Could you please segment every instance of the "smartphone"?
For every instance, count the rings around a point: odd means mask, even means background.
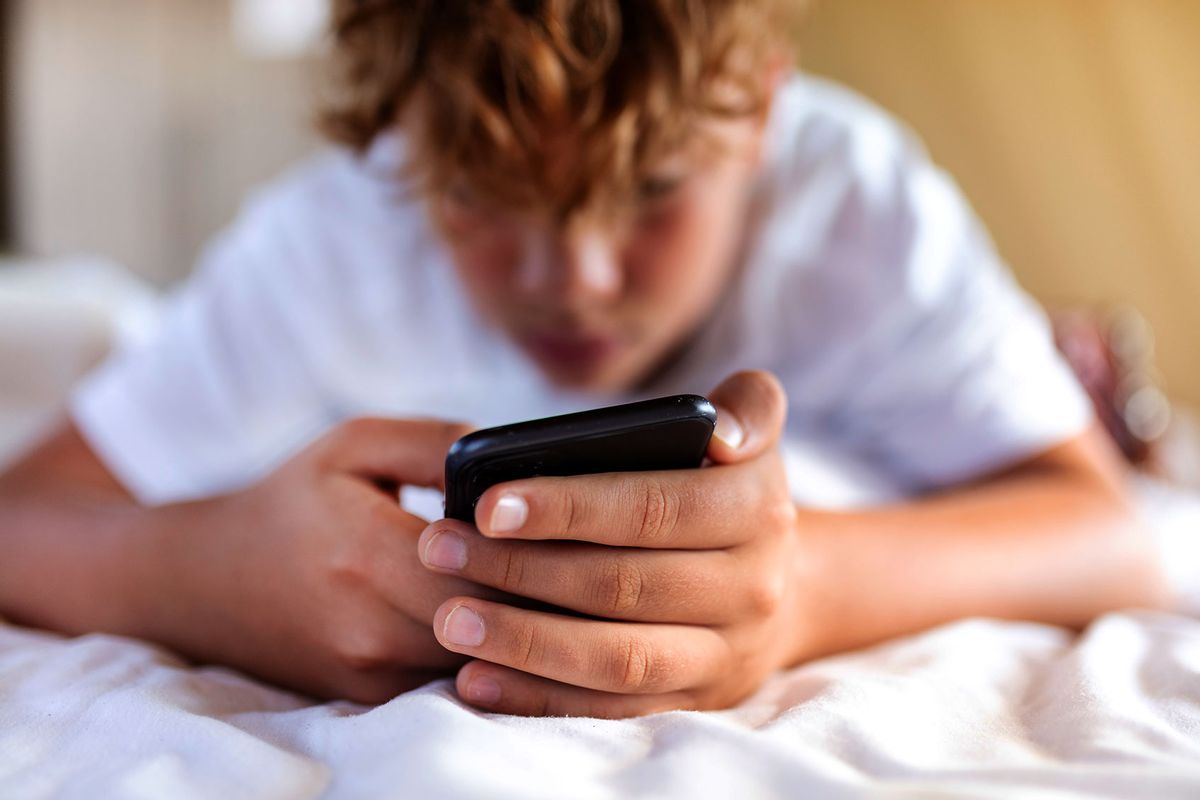
[[[677,395],[480,430],[462,437],[451,447],[446,460],[446,517],[473,523],[475,504],[488,488],[502,482],[538,476],[559,476],[630,471],[649,471],[694,468],[701,466],[716,422],[716,409],[706,398],[695,395]]]

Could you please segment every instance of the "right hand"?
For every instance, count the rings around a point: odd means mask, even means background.
[[[442,648],[432,633],[433,614],[444,600],[460,594],[497,599],[505,596],[462,579],[429,572],[418,559],[417,541],[427,522],[401,509],[396,497],[400,484],[443,488],[444,459],[450,445],[470,428],[445,422],[360,419],[342,424],[251,487],[229,496],[164,508],[154,524],[159,569],[155,637],[190,657],[232,665],[257,676],[319,696],[378,703],[452,671],[467,660]]]

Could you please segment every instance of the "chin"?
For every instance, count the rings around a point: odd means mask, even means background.
[[[577,366],[551,365],[541,364],[541,370],[554,385],[562,389],[581,392],[618,394],[631,390],[636,384],[636,376],[632,375],[632,371],[619,365]]]

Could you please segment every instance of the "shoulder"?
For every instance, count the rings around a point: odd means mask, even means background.
[[[818,78],[795,74],[776,94],[765,136],[761,167],[756,188],[755,233],[749,272],[753,280],[767,281],[797,300],[819,303],[830,300],[829,292],[840,294],[838,302],[855,304],[892,289],[883,284],[900,277],[910,238],[925,211],[913,202],[913,186],[932,170],[917,139],[879,107],[849,90]]]
[[[795,74],[777,92],[768,126],[765,159],[768,169],[783,178],[811,172],[816,169],[841,170],[861,183],[877,183],[888,178],[899,163],[911,160],[924,161],[927,157],[917,137],[897,119],[871,101],[847,88],[817,77]]]
[[[423,203],[409,184],[399,176],[400,143],[389,137],[384,137],[364,155],[333,147],[311,155],[248,194],[235,220],[210,244],[200,264],[200,281],[235,282],[253,281],[269,286],[286,284],[290,293],[311,298],[314,303],[325,303],[331,291],[354,302],[366,301],[395,284],[404,284],[406,291],[392,293],[410,297],[419,292],[424,265],[437,259],[441,250]]]
[[[827,278],[860,289],[868,277],[879,286],[911,281],[913,272],[940,272],[943,279],[947,268],[970,263],[953,255],[989,256],[990,247],[974,214],[953,180],[931,162],[920,140],[908,128],[872,102],[843,87],[809,76],[794,76],[778,93],[768,131],[760,180],[764,199],[762,221],[765,234],[787,242],[787,249],[772,249],[778,267],[794,274],[798,271],[813,279]]]
[[[760,182],[760,205],[737,310],[747,327],[763,330],[759,338],[777,370],[793,378],[813,401],[841,399],[870,352],[891,352],[904,332],[953,307],[1002,269],[986,235],[951,179],[931,164],[918,139],[906,127],[876,105],[849,90],[820,79],[797,75],[778,91],[767,133]],[[828,378],[819,387],[809,379],[816,374]]]
[[[413,237],[427,235],[423,209],[412,187],[400,177],[401,142],[394,137],[384,136],[367,153],[359,154],[340,148],[327,148],[308,157],[250,193],[243,206],[236,227],[256,229],[265,234],[287,235],[309,239],[325,238],[335,240],[353,237],[361,242],[361,233],[370,228],[375,235],[386,229],[394,236]]]

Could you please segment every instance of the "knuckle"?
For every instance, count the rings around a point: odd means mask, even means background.
[[[498,547],[499,571],[500,575],[499,588],[512,591],[521,589],[524,585],[524,579],[526,568],[526,562],[522,548],[516,546]]]
[[[645,640],[637,636],[628,636],[619,642],[613,652],[612,663],[612,683],[618,692],[633,693],[646,691],[652,688],[655,678],[655,666],[651,649]]]
[[[631,558],[618,556],[607,560],[600,569],[600,575],[596,583],[598,595],[596,599],[597,607],[607,614],[616,617],[627,615],[641,608],[645,586],[645,580],[641,569]]]
[[[747,610],[756,617],[769,617],[779,611],[783,603],[784,588],[782,580],[765,577],[756,581],[747,588],[745,602]]]
[[[356,628],[344,630],[333,642],[333,656],[340,665],[354,673],[368,672],[376,670],[388,664],[391,659],[390,647],[382,636]]]
[[[337,587],[360,586],[370,582],[372,571],[372,560],[367,554],[368,548],[361,547],[356,539],[349,538],[337,542],[327,560],[325,570],[331,583]]]
[[[564,491],[560,493],[560,517],[562,520],[562,533],[567,534],[575,532],[578,521],[578,510],[576,500],[574,494],[570,491]]]
[[[510,666],[519,670],[528,671],[542,660],[544,648],[543,638],[536,626],[529,624],[524,624],[516,627],[510,642],[511,654]]]
[[[357,417],[338,423],[327,431],[315,442],[310,451],[321,471],[330,471],[336,467],[344,454],[353,447],[354,443],[370,437],[374,421],[369,418]]]
[[[635,532],[636,543],[645,545],[663,541],[671,536],[678,523],[681,503],[677,495],[669,490],[658,480],[644,481],[640,499],[642,514]]]
[[[375,429],[375,420],[367,417],[357,417],[345,421],[336,427],[331,435],[331,439],[336,441],[351,440],[357,440],[371,437]]]
[[[783,496],[776,496],[766,501],[763,505],[766,529],[773,533],[783,533],[788,531],[796,524],[798,512],[795,506],[785,493]]]

